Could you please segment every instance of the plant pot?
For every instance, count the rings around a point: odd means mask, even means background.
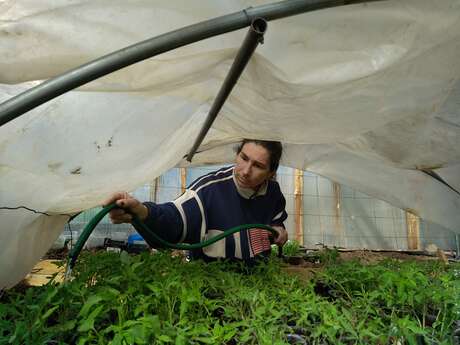
[[[285,261],[290,264],[293,265],[299,265],[303,263],[304,261],[302,256],[287,256],[286,258],[285,256]]]

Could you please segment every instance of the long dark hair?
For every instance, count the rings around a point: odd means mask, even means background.
[[[276,172],[282,155],[282,144],[277,141],[270,141],[250,139],[244,139],[241,143],[237,148],[237,154],[239,154],[246,143],[253,143],[261,146],[265,148],[269,152],[270,160],[270,172]]]

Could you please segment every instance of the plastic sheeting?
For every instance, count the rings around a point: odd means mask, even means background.
[[[435,171],[452,187],[459,189],[460,163],[460,82],[460,3],[456,0],[397,0],[353,5],[317,11],[269,23],[264,45],[259,47],[194,159],[194,164],[219,163],[232,160],[234,143],[244,137],[281,140],[285,146],[284,165],[306,169],[413,212],[456,232],[460,232],[460,194],[419,169]],[[0,288],[12,286],[25,276],[58,236],[70,214],[97,205],[115,190],[131,190],[174,166],[187,165],[183,157],[191,147],[245,34],[244,29],[166,53],[109,75],[43,105],[0,128]],[[52,1],[2,0],[0,4],[0,101],[4,101],[37,83],[105,54],[150,37],[200,21],[262,3],[258,1],[201,1],[199,6],[189,1]],[[24,206],[47,214],[34,213],[25,209],[4,209]]]

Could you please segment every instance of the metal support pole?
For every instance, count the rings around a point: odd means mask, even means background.
[[[258,44],[263,42],[263,36],[266,31],[267,25],[266,21],[261,18],[256,18],[252,23],[240,49],[237,54],[233,63],[212,106],[202,127],[199,134],[187,156],[187,160],[191,162],[194,155],[213,123],[219,112],[232,90],[250,59]]]
[[[456,259],[460,259],[460,235],[458,234],[455,235],[456,247]]]
[[[348,2],[341,0],[286,0],[280,2],[258,6],[198,23],[149,39],[127,47],[89,62],[56,77],[50,79],[0,104],[0,126],[1,126],[32,109],[66,92],[113,72],[133,64],[160,54],[201,40],[233,31],[249,26],[254,18],[261,17],[268,21],[274,20],[316,10],[343,5]],[[357,0],[352,2],[367,2],[371,0]]]

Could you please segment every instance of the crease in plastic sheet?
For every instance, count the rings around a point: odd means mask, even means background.
[[[196,165],[232,161],[234,144],[243,137],[280,140],[286,145],[283,164],[312,171],[413,212],[456,232],[460,231],[459,194],[418,169],[433,169],[452,186],[458,186],[460,146],[459,105],[460,4],[456,1],[405,0],[360,4],[323,10],[270,22],[264,45],[260,46],[240,79],[194,159]],[[23,209],[11,210],[0,209],[0,288],[13,286],[28,272],[58,236],[70,214],[95,206],[115,190],[132,190],[175,166],[188,166],[183,158],[190,148],[222,83],[245,34],[244,29],[174,50],[116,72],[48,102],[0,128],[0,206],[24,206],[53,215],[36,214]],[[193,2],[177,1],[102,1],[98,2],[8,1],[0,3],[0,101],[4,101],[37,83],[112,51],[181,27],[262,3],[262,1],[202,2],[198,8]]]

